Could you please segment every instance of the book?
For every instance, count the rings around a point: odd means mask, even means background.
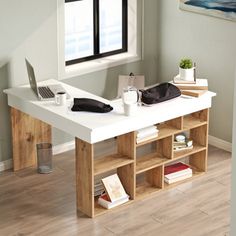
[[[164,178],[164,181],[169,184],[170,184],[186,179],[192,177],[192,173],[189,173],[181,176],[175,177],[177,178],[170,179]]]
[[[189,80],[185,80],[181,78],[179,74],[175,76],[173,80],[174,83],[177,84],[195,84],[196,82],[193,77],[191,81]]]
[[[142,142],[149,141],[147,140],[153,139],[157,137],[158,137],[158,133],[155,133],[155,134],[145,137],[141,138],[137,138],[136,141],[137,145],[138,144]]]
[[[159,132],[159,131],[156,126],[151,126],[146,128],[138,130],[137,131],[137,138],[148,137],[146,136],[152,135]]]
[[[175,146],[173,147],[182,146],[192,146],[193,144],[193,140],[186,139],[186,140],[182,142],[178,141],[174,141],[173,145]]]
[[[165,178],[171,180],[169,179],[174,179],[174,178],[182,176],[190,173],[191,174],[192,174],[192,170],[191,168],[187,168],[187,169],[182,170],[168,174],[164,176]]]
[[[127,195],[120,199],[113,202],[110,201],[108,196],[105,192],[105,194],[102,194],[98,199],[98,204],[107,209],[110,209],[117,206],[122,204],[128,201],[129,201],[129,196]]]
[[[117,201],[124,198],[127,195],[121,182],[117,174],[113,174],[113,175],[106,177],[102,179],[101,180],[104,186],[106,192],[108,196],[110,201],[113,202]]]
[[[164,175],[166,175],[177,172],[183,170],[190,168],[190,166],[182,162],[179,162],[175,163],[171,165],[165,166],[164,171]]]
[[[176,83],[173,81],[171,82],[181,90],[208,90],[208,83],[207,79],[196,79],[196,83],[194,84],[178,83]]]
[[[193,146],[187,146],[185,147],[174,147],[174,151],[178,152],[177,151],[189,150],[193,149]]]
[[[206,90],[181,90],[181,94],[184,95],[195,97],[199,97],[208,91]]]

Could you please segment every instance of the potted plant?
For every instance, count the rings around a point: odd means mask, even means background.
[[[188,81],[194,81],[194,68],[192,60],[188,58],[185,58],[181,59],[181,60],[179,64],[179,73],[180,79]]]

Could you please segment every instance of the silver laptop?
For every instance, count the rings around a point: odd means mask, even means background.
[[[61,92],[66,92],[67,94],[67,98],[69,98],[69,96],[65,89],[64,89],[62,85],[58,84],[54,84],[46,86],[37,86],[37,83],[35,75],[33,66],[31,65],[27,59],[25,59],[27,70],[29,81],[31,88],[34,92],[40,101],[41,100],[53,100],[55,96],[56,93]]]

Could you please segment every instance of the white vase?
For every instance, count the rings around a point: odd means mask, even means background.
[[[189,69],[184,69],[179,67],[179,73],[180,79],[187,81],[194,81],[194,67]]]

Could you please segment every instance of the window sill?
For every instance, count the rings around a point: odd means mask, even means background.
[[[141,60],[140,56],[129,53],[123,53],[121,54],[115,55],[86,62],[79,63],[74,65],[66,66],[65,69],[64,74],[61,79],[65,79],[94,72],[96,71],[103,70],[113,67]]]

